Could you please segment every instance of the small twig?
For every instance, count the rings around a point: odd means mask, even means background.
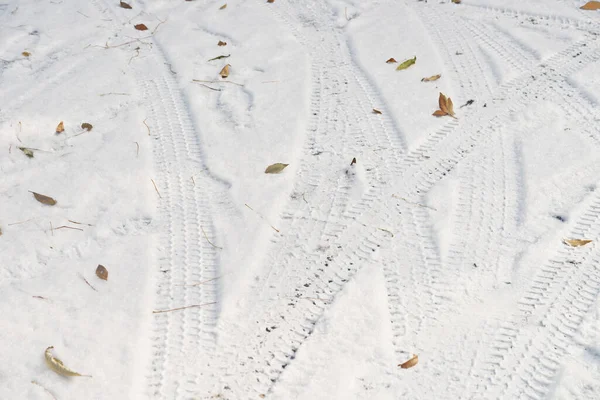
[[[50,222],[51,232],[52,236],[54,236],[53,232],[53,228],[51,220]]]
[[[193,83],[197,83],[199,85],[207,88],[214,91],[222,91],[222,89],[214,88],[202,83],[195,82]]]
[[[139,47],[135,49],[136,53],[136,54],[131,57],[128,62],[128,66],[130,64],[133,59],[139,57],[140,53],[140,49]]]
[[[253,209],[247,204],[244,205],[249,208],[249,209],[253,211],[262,219],[268,223],[268,221],[260,214]],[[280,233],[280,231],[269,223],[269,226],[277,232]]]
[[[44,300],[48,300],[48,299],[42,296],[39,296],[35,295],[31,297]]]
[[[97,289],[92,286],[83,275],[79,274],[80,277],[84,280],[87,285],[95,291],[97,291]]]
[[[139,155],[139,149],[140,147],[138,142],[136,141],[137,142],[133,142],[135,143],[137,147],[136,156],[137,158]]]
[[[209,282],[214,281],[221,278],[220,276],[218,277],[217,277],[205,280],[194,284],[184,285],[185,286],[197,286],[202,285]]]
[[[191,80],[194,82],[209,83],[227,83],[232,84],[243,87],[245,85],[231,81],[227,81],[223,80],[224,81],[206,80],[200,80],[195,79]]]
[[[109,93],[103,93],[98,95],[102,97],[104,96],[111,95],[123,95],[130,96],[130,94],[126,93],[111,92]]]
[[[201,229],[204,235],[204,236],[208,242],[210,244],[214,247],[222,250],[224,248],[217,246],[211,242],[207,235],[202,226],[201,225]]]
[[[9,147],[9,154],[11,154],[12,144],[10,144]]]
[[[378,229],[385,232],[389,233],[393,238],[394,236],[394,234],[390,231],[386,229],[382,228],[376,228]]]
[[[156,184],[152,178],[151,180],[152,182],[156,191],[159,196],[159,198],[163,198],[162,197],[159,192]]]
[[[79,222],[68,219],[68,223],[69,222],[79,225],[82,225],[93,226],[92,224],[84,223]]]
[[[193,305],[175,308],[171,309],[163,310],[154,310],[153,313],[154,314],[162,313],[180,310],[191,308],[203,307],[204,306],[216,304],[216,302],[212,302],[210,303],[206,303],[197,305]]]
[[[302,197],[305,203],[308,204],[309,204],[304,195],[306,194],[302,193]]]
[[[392,197],[400,199],[410,204],[426,208],[436,211],[438,210],[434,208],[420,203],[412,202],[403,197],[398,196],[394,194],[393,193]]]
[[[191,179],[195,188],[196,184],[193,176],[191,176]]]
[[[151,33],[151,35],[154,35],[160,26],[168,20],[161,21],[159,18],[160,23],[158,24],[157,25]]]
[[[273,80],[269,81],[263,81],[260,83],[278,83],[281,81],[279,80]]]
[[[36,385],[40,387],[47,393],[55,400],[57,400],[57,399],[53,393],[45,387],[36,381],[34,380],[32,380],[31,383]]]
[[[90,17],[86,15],[79,11],[76,12],[82,15],[87,18],[91,18]]]
[[[347,7],[345,7],[345,17],[347,21],[351,20],[348,18],[347,11]]]
[[[23,221],[18,222],[9,224],[7,224],[7,226],[11,226],[25,223],[30,221],[34,219],[35,218],[33,218]]]
[[[218,56],[214,58],[207,60],[210,61],[217,60],[227,58],[231,56],[229,55],[220,55],[222,56]]]
[[[146,122],[147,118],[144,121],[143,119],[143,123],[147,128],[149,137],[151,134],[150,129]]]
[[[19,123],[19,133],[22,133],[22,124],[20,120]],[[19,142],[22,143],[23,143],[20,138],[18,133],[16,136]]]
[[[56,230],[63,229],[67,229],[83,231],[83,229],[74,227],[71,227],[63,225],[64,226],[61,226],[54,229]]]

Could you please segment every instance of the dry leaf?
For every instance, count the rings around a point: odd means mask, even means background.
[[[54,347],[50,345],[45,351],[45,359],[48,367],[58,374],[64,376],[77,376],[92,377],[89,375],[83,375],[68,368],[63,364],[61,360],[57,358],[52,356],[51,351]]]
[[[407,60],[401,63],[396,69],[397,70],[403,70],[408,68],[416,63],[416,55],[414,58],[410,59]]]
[[[267,0],[267,3],[274,3],[275,0]]]
[[[1,227],[0,229],[0,236],[2,236],[2,232],[3,234]]]
[[[26,51],[23,51],[22,54],[24,57],[28,57],[32,54]]]
[[[567,244],[570,246],[574,247],[578,247],[583,246],[591,242],[592,242],[592,240],[582,239],[567,239],[563,240],[565,244]]]
[[[352,166],[352,165],[356,164],[357,160],[356,162],[356,158],[353,158],[350,165]]]
[[[122,1],[120,1],[120,7],[126,9],[132,9],[132,7],[128,4]]]
[[[266,168],[265,173],[268,173],[273,174],[282,172],[289,164],[277,163],[270,165]]]
[[[64,124],[62,120],[57,126],[55,131],[56,133],[60,133],[64,132]]]
[[[48,196],[43,195],[35,192],[31,192],[34,196],[36,200],[43,204],[53,206],[58,203],[56,201],[56,200]]]
[[[99,278],[106,281],[108,277],[108,272],[106,268],[102,265],[98,265],[97,269],[96,270],[96,274],[98,277]]]
[[[428,77],[424,78],[420,81],[425,82],[435,81],[438,80],[441,76],[441,74],[437,74],[439,75],[435,75]]]
[[[33,153],[32,149],[31,149],[24,147],[19,147],[19,151],[20,149],[27,157],[32,158],[34,157],[34,153]]]
[[[374,108],[373,111],[374,114],[382,114],[382,113],[381,111]]]
[[[418,357],[417,355],[413,355],[413,357],[407,361],[399,365],[401,368],[406,369],[410,368],[414,366],[418,363]]]
[[[219,40],[218,45],[219,46],[226,46],[227,44],[227,42],[224,42]]]
[[[460,4],[461,2],[461,0],[452,0],[452,3],[456,4]]]
[[[226,78],[229,76],[230,70],[230,64],[226,64],[222,69],[219,74],[222,78]]]
[[[439,110],[435,111],[432,115],[439,117],[448,115],[454,118],[456,118],[454,113],[452,100],[450,98],[446,98],[446,96],[440,92],[439,101],[438,99],[439,106]]]
[[[387,60],[386,63],[397,63],[397,61],[393,58],[391,58]]]
[[[219,8],[221,10],[222,10],[226,8],[227,7],[227,3],[226,3]]]
[[[81,128],[87,130],[87,131],[91,131],[93,127],[91,124],[87,123],[82,123]]]
[[[148,30],[147,26],[144,24],[138,24],[133,27],[137,30],[143,31]]]
[[[590,1],[581,7],[580,8],[584,10],[600,10],[600,1]]]

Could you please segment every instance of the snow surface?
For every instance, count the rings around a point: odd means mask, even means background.
[[[112,0],[0,0],[0,304],[1,326],[0,399],[600,399],[600,157],[600,12],[582,11],[578,0],[464,0],[458,5],[447,1],[267,0],[130,0],[131,10]],[[43,354],[49,345],[66,366],[89,377],[61,377],[46,366]],[[430,116],[438,107],[439,91],[453,98],[457,119]],[[417,56],[416,64],[401,72],[385,61],[393,56],[398,62]],[[565,238],[592,239],[592,243],[575,249],[562,243]],[[265,167],[276,162],[290,164],[281,174],[264,174]],[[30,191],[54,197],[56,206],[40,204]],[[420,362],[409,370],[398,367],[416,353]],[[94,275],[99,263],[110,272],[106,282]],[[232,65],[228,79],[218,76],[224,65]],[[443,77],[431,83],[420,80],[438,73]],[[35,156],[29,159],[19,148],[31,148]],[[61,120],[66,131],[53,132]],[[143,22],[148,31],[133,28]]]

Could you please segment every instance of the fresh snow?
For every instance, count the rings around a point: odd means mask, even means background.
[[[74,1],[0,0],[0,304],[1,326],[0,399],[493,399],[600,399],[600,157],[600,12],[579,10],[580,0],[464,0],[458,5],[449,1],[267,0],[129,0],[130,11],[112,0]],[[63,377],[48,368],[43,353],[49,345],[68,368],[91,377]],[[433,117],[440,91],[453,99],[457,119]],[[385,61],[393,56],[398,62],[417,56],[416,64],[401,72]],[[592,239],[592,243],[575,249],[562,243],[565,238]],[[281,174],[264,174],[266,166],[278,162],[290,164]],[[40,204],[30,191],[54,197],[56,206]],[[398,366],[416,354],[419,364],[407,370]],[[109,271],[107,282],[94,275],[99,263]],[[217,73],[230,63],[230,76],[223,80]],[[431,83],[420,80],[438,73],[443,77]],[[89,133],[80,127],[86,121],[94,126]],[[30,159],[18,147],[34,149]],[[61,120],[66,131],[53,132]],[[148,31],[133,29],[142,22]]]

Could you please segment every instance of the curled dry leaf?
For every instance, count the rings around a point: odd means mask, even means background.
[[[382,114],[382,113],[381,111],[374,108],[373,111],[374,114]]]
[[[423,77],[421,81],[424,82],[436,81],[437,80],[441,77],[441,74],[437,74],[439,75],[435,75],[428,77],[424,78]]]
[[[581,7],[580,8],[584,10],[600,10],[600,1],[590,1]]]
[[[403,70],[408,68],[416,63],[416,56],[411,59],[409,59],[401,63],[396,69],[397,70]]]
[[[61,360],[57,358],[52,356],[51,351],[54,347],[50,345],[45,351],[45,361],[49,368],[58,374],[64,376],[75,376],[92,377],[89,375],[83,375],[70,369],[65,366]]]
[[[219,39],[218,46],[226,46],[227,44],[227,42],[221,41]]]
[[[390,58],[385,62],[389,64],[392,63],[397,63],[397,62],[394,58]]]
[[[31,158],[35,157],[34,156],[33,150],[25,147],[19,147],[19,151],[20,149],[27,157]]]
[[[82,123],[81,128],[87,130],[87,131],[91,131],[93,127],[91,124],[87,123]]]
[[[97,267],[96,271],[96,275],[101,279],[106,281],[108,278],[108,272],[106,268],[104,266],[99,264]]]
[[[221,10],[222,10],[226,8],[227,7],[227,3],[226,3],[219,8]]]
[[[352,165],[356,164],[357,160],[356,162],[356,158],[353,158],[350,165],[352,166]]]
[[[24,57],[28,57],[32,54],[30,52],[24,51],[23,50],[22,54]]]
[[[134,25],[135,26],[133,27],[137,30],[143,31],[148,30],[147,26],[144,24],[138,24]]]
[[[272,174],[279,173],[283,171],[289,164],[280,163],[276,163],[271,165],[270,165],[266,168],[265,173]]]
[[[582,239],[564,239],[563,242],[568,245],[572,247],[577,247],[584,246],[587,244],[592,242],[592,240]]]
[[[37,201],[43,204],[53,206],[58,203],[57,202],[56,200],[48,196],[43,195],[35,192],[31,192],[34,196]]]
[[[401,368],[406,369],[410,368],[414,366],[418,363],[418,357],[417,355],[413,355],[413,357],[407,361],[399,365]]]
[[[120,7],[126,9],[132,9],[132,8],[129,4],[122,1],[120,1]]]
[[[230,64],[226,64],[219,73],[222,78],[226,78],[229,76],[230,70]]]
[[[56,133],[60,133],[64,132],[65,128],[64,130],[64,124],[62,120],[57,126],[55,131]]]

